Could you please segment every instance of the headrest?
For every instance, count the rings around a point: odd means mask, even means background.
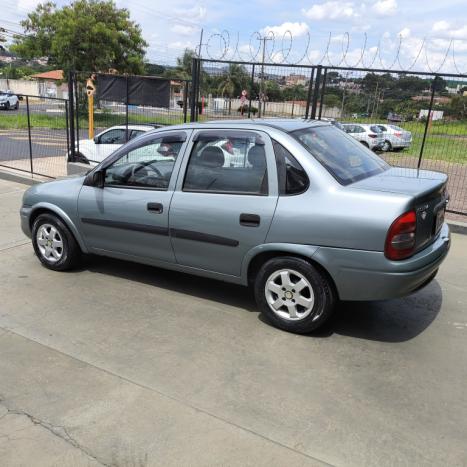
[[[204,148],[201,154],[199,159],[199,163],[204,166],[214,168],[223,166],[225,161],[224,156],[222,149],[216,146],[209,146]]]
[[[264,168],[266,165],[266,159],[264,147],[263,145],[255,145],[250,148],[248,152],[248,162],[255,168]]]

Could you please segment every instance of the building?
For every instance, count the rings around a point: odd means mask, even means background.
[[[68,98],[68,87],[66,82],[64,82],[64,75],[63,70],[52,70],[47,72],[35,74],[30,76],[31,79],[38,81],[39,85],[39,95],[42,96],[47,97]]]
[[[305,86],[307,81],[307,79],[305,75],[297,74],[293,74],[293,73],[285,77],[285,85],[288,86],[293,86],[300,85]]]

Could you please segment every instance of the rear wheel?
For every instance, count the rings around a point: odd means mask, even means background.
[[[334,290],[327,277],[311,264],[301,258],[289,257],[280,257],[266,262],[258,272],[255,282],[255,297],[260,311],[267,317],[269,321],[277,327],[287,331],[301,334],[308,333],[322,326],[331,316],[334,310],[336,301]]]
[[[382,151],[387,152],[391,151],[392,150],[392,146],[390,142],[387,140],[386,139],[382,147]]]
[[[38,216],[33,225],[32,234],[32,240],[34,249],[37,256],[43,265],[52,270],[62,271],[71,269],[77,265],[81,258],[81,252],[80,248],[72,234],[63,222],[55,215],[46,213]]]

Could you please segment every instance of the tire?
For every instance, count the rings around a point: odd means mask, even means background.
[[[62,221],[56,215],[46,213],[38,216],[33,225],[32,232],[32,242],[36,255],[44,266],[51,270],[60,271],[70,270],[80,263],[82,254],[80,248],[73,235]]]
[[[8,100],[5,105],[5,110],[8,110],[6,111],[10,110],[10,103]]]
[[[385,141],[381,149],[381,150],[385,152],[389,152],[393,149],[391,144],[390,141],[386,140]]]
[[[325,275],[310,263],[300,258],[284,256],[270,260],[263,265],[256,276],[254,286],[255,298],[259,309],[270,322],[275,326],[286,331],[301,334],[308,333],[321,327],[332,316],[337,299],[333,286]],[[284,293],[283,298],[279,295]]]
[[[361,144],[365,146],[365,147],[369,149],[369,144],[367,142],[363,141],[361,141]]]
[[[16,110],[20,109],[19,108],[19,101],[17,101],[14,108]]]

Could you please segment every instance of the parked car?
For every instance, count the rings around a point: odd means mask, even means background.
[[[130,141],[85,175],[34,185],[25,192],[20,213],[22,230],[31,238],[36,255],[45,267],[59,272],[77,266],[83,252],[129,260],[253,287],[258,307],[274,325],[291,332],[306,333],[321,326],[330,318],[338,300],[382,300],[410,294],[432,280],[449,250],[450,234],[444,219],[447,176],[442,173],[393,168],[354,139],[328,122],[268,119],[186,124],[152,131]],[[226,166],[224,152],[215,142],[243,139],[243,165],[234,167]],[[167,158],[161,157],[161,148],[166,144],[172,148]]]
[[[375,125],[365,124],[354,124],[344,123],[343,126],[344,131],[368,148],[374,151],[382,149],[384,142],[384,136],[382,131],[379,127]]]
[[[99,133],[92,139],[84,139],[76,143],[76,156],[78,161],[89,164],[102,162],[108,156],[123,145],[126,141],[126,125],[118,125],[109,128]],[[128,140],[131,140],[142,134],[161,126],[154,124],[132,124],[128,126]],[[70,154],[67,155],[69,160]]]
[[[384,141],[383,145],[381,149],[384,151],[399,151],[410,146],[412,142],[412,133],[398,126],[391,124],[377,124],[376,126],[382,130],[384,134]]]
[[[8,110],[13,109],[17,110],[19,107],[19,100],[18,96],[11,91],[7,90],[9,91],[0,91],[0,109],[3,109]]]
[[[387,118],[388,122],[402,122],[404,121],[404,117],[401,115],[393,112],[389,112]]]

